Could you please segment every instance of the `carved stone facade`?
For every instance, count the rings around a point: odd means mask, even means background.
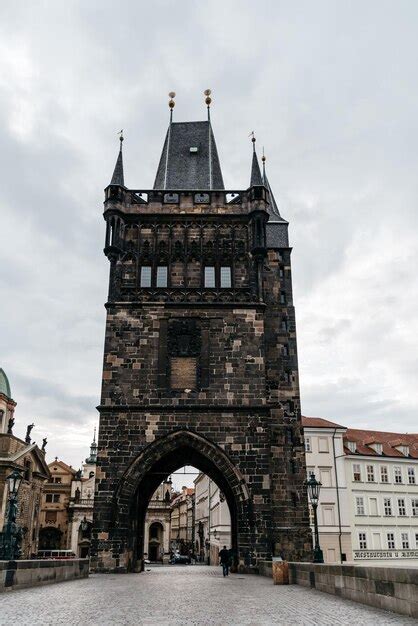
[[[168,563],[170,559],[171,500],[173,493],[171,479],[161,483],[152,496],[147,510],[145,520],[144,543],[144,558],[151,562],[157,562]]]
[[[231,539],[236,565],[242,569],[256,567],[258,561],[279,553],[292,560],[308,559],[311,548],[307,501],[304,488],[305,462],[301,430],[295,318],[293,306],[290,255],[287,239],[287,222],[280,217],[265,173],[261,176],[255,151],[250,187],[246,190],[227,191],[208,185],[193,192],[193,171],[205,167],[205,159],[193,162],[196,150],[210,155],[209,174],[213,167],[214,139],[209,122],[182,123],[182,131],[171,123],[160,165],[174,181],[173,162],[187,170],[180,180],[189,184],[168,189],[132,190],[124,186],[121,152],[112,182],[105,191],[106,255],[111,263],[105,341],[92,556],[93,567],[99,571],[131,571],[143,568],[145,512],[150,498],[164,476],[186,464],[194,465],[218,484],[227,501],[231,515]],[[203,130],[198,124],[206,124],[209,148],[193,139]],[[170,131],[178,143],[170,144]]]
[[[45,460],[45,450],[38,447],[35,442],[31,441],[30,433],[33,427],[28,427],[25,441],[13,435],[14,419],[13,415],[16,403],[12,398],[9,382],[4,371],[0,368],[0,531],[2,531],[7,517],[9,494],[7,479],[14,469],[20,470],[22,477],[17,499],[17,513],[16,522],[22,530],[21,557],[27,559],[37,552],[40,527],[39,518],[42,494],[45,482],[50,478],[50,473]]]

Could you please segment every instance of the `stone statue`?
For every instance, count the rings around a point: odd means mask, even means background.
[[[31,442],[31,438],[30,435],[32,430],[34,427],[34,423],[33,423],[29,425],[28,424],[25,438],[25,442],[28,444],[32,443]]]
[[[10,417],[8,421],[8,427],[7,434],[13,434],[12,431],[13,427],[15,423],[15,419],[12,417]]]
[[[47,437],[43,438],[42,443],[42,451],[46,451],[45,450],[47,443],[47,438],[45,438]]]

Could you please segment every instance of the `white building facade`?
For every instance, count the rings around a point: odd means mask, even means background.
[[[96,432],[94,436],[90,449],[90,454],[83,464],[82,469],[77,472],[71,483],[71,494],[68,506],[69,527],[68,530],[68,547],[78,558],[85,558],[89,556],[93,516],[96,471],[97,453]]]
[[[366,564],[418,565],[418,435],[350,429],[319,418],[303,418],[307,467],[308,475],[313,471],[322,484],[318,509],[318,520],[321,546],[325,562],[339,562],[344,560]]]
[[[344,443],[343,439],[346,429],[337,424],[318,418],[303,418],[306,457],[307,475],[313,474],[321,483],[320,499],[317,511],[320,542],[324,555],[324,562],[331,563],[352,560],[351,541],[351,523],[345,467]],[[313,533],[313,520],[312,509],[310,508],[311,524]]]
[[[231,519],[228,505],[224,496],[215,482],[212,481],[207,475],[200,473],[194,481],[195,487],[195,553],[201,561],[204,561],[214,565],[218,564],[220,550],[225,545],[229,550],[231,547]]]

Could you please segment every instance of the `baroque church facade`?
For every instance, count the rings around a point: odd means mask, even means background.
[[[152,190],[126,187],[123,167],[122,142],[111,182],[105,190],[104,217],[106,224],[105,252],[110,264],[99,434],[91,565],[97,571],[142,571],[144,563],[146,510],[151,497],[163,479],[183,465],[193,465],[214,480],[226,498],[231,516],[231,540],[235,565],[241,572],[255,568],[260,561],[278,555],[290,560],[307,560],[312,549],[306,494],[303,485],[306,473],[300,413],[295,316],[292,299],[291,254],[288,239],[288,222],[282,218],[263,165],[261,172],[254,141],[249,188],[226,190],[210,117],[210,93],[206,93],[208,120],[196,122],[172,122],[174,99],[170,93],[170,121]]]

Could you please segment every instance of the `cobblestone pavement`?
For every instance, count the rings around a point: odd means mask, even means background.
[[[45,626],[61,624],[82,626],[135,625],[182,625],[263,626],[276,624],[295,625],[324,625],[353,624],[357,626],[367,624],[415,624],[414,620],[345,600],[313,590],[297,586],[273,586],[271,579],[254,576],[231,575],[223,580],[220,567],[176,566],[153,568],[143,574],[115,575],[94,575],[86,579],[15,591],[0,595],[0,624],[10,626]]]

